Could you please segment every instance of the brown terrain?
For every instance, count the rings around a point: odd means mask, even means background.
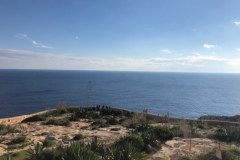
[[[47,125],[43,125],[42,122],[33,122],[21,123],[21,121],[33,115],[45,113],[47,111],[34,114],[21,116],[10,118],[0,119],[0,124],[9,125],[13,126],[20,132],[16,133],[10,133],[5,135],[1,135],[0,138],[5,140],[0,143],[0,156],[7,153],[12,152],[16,152],[30,148],[35,144],[39,142],[42,142],[46,139],[53,141],[57,144],[66,145],[70,144],[74,135],[79,134],[86,136],[84,141],[89,143],[93,136],[98,136],[101,143],[107,145],[112,143],[121,137],[129,133],[130,129],[124,127],[119,125],[112,125],[109,127],[104,128],[100,128],[96,130],[90,129],[91,122],[83,119],[79,121],[75,122],[71,122],[71,125],[69,127],[63,126]],[[214,149],[218,149],[219,145],[217,141],[205,138],[191,138],[193,139],[185,138],[187,139],[175,137],[173,140],[170,140],[162,144],[162,148],[149,158],[153,160],[173,160],[177,159],[181,156],[191,154],[193,157],[202,153],[206,153]],[[27,145],[20,149],[14,149],[10,151],[7,150],[7,143],[15,137],[20,136],[27,136]],[[228,145],[230,144],[221,143],[221,148],[232,147],[237,147],[234,145]],[[111,131],[111,128],[120,128],[120,131]],[[154,124],[157,125],[165,125],[163,124]],[[191,142],[191,149],[190,146],[190,140]]]

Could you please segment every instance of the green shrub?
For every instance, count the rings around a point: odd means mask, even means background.
[[[185,155],[185,156],[180,157],[178,160],[195,160],[193,158]]]
[[[71,118],[70,116],[69,121],[79,121],[79,119],[76,114],[76,112],[74,112],[73,114],[72,112]]]
[[[110,125],[107,121],[108,120],[103,119],[99,119],[95,121],[90,125],[102,128],[107,127],[111,126]]]
[[[175,126],[171,128],[170,127],[170,131],[173,133],[173,137],[183,137],[183,131],[181,127],[179,126]]]
[[[95,135],[92,139],[91,143],[90,143],[87,145],[91,150],[95,152],[99,152],[101,147],[100,143],[99,145],[98,137],[96,136]]]
[[[55,119],[50,119],[44,124],[48,125],[52,125],[65,126],[69,127],[70,125],[70,124],[69,120]]]
[[[42,153],[44,149],[43,145],[42,145],[38,143],[34,145],[34,149],[30,149],[28,152],[28,156],[27,160],[43,160],[44,158],[42,155]]]
[[[108,106],[105,107],[100,110],[100,115],[106,115],[121,116],[123,114],[123,110],[122,109],[112,108]]]
[[[117,144],[112,146],[112,148],[110,148],[109,152],[105,154],[105,159],[122,160],[133,160],[137,158],[138,156],[139,158],[140,153],[138,149],[139,148],[137,148],[129,142],[127,141],[122,142],[124,143],[117,143]]]
[[[19,136],[21,137],[17,137],[11,140],[7,145],[12,145],[16,144],[23,143],[26,141],[26,136]]]
[[[31,122],[44,121],[46,120],[46,116],[42,115],[35,115],[31,117],[29,117],[27,118],[22,121],[22,123]]]
[[[87,146],[83,143],[72,143],[71,145],[66,147],[64,150],[64,155],[63,159],[66,160],[98,160],[99,158],[97,154],[90,149],[86,147]]]
[[[68,113],[68,107],[65,103],[61,103],[57,105],[56,110],[57,114],[61,114],[59,115],[63,114]]]
[[[64,148],[62,147],[58,147],[56,148],[48,149],[44,150],[41,154],[41,157],[44,157],[40,160],[62,160],[64,155]]]
[[[135,129],[137,127],[138,123],[136,120],[126,119],[125,121],[124,119],[121,123],[122,126],[129,128]]]
[[[216,151],[214,150],[212,151],[211,151],[207,153],[199,154],[201,155],[197,156],[197,160],[218,160],[220,159],[216,157]]]
[[[111,128],[110,131],[118,131],[122,128]]]
[[[120,145],[126,142],[131,143],[131,145],[140,150],[143,148],[144,144],[143,140],[141,136],[136,134],[131,134],[124,137],[121,137],[116,143],[115,141],[115,145]]]
[[[45,139],[43,142],[43,147],[45,148],[52,147],[54,144],[54,142],[48,139]]]
[[[149,121],[145,119],[139,119],[138,125],[135,127],[138,132],[146,131],[150,128]]]
[[[240,159],[240,150],[238,149],[225,149],[227,150],[223,150],[222,153],[222,159],[225,160],[236,160]]]
[[[150,131],[154,132],[158,139],[162,141],[172,140],[171,139],[173,138],[173,134],[168,127],[157,126],[152,128],[151,129]]]
[[[6,125],[0,124],[0,135],[4,135],[10,133],[14,133],[18,132],[15,128],[9,125]]]
[[[118,122],[117,118],[111,117],[113,118],[109,118],[107,122],[111,125],[118,125],[119,124],[119,120]]]
[[[73,140],[80,140],[84,138],[85,137],[81,134],[76,134],[73,138]]]

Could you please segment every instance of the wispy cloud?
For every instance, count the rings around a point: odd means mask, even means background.
[[[240,26],[240,21],[235,21],[234,23],[235,25]]]
[[[204,44],[203,47],[208,49],[215,48],[215,45],[209,44]]]
[[[145,58],[142,59],[136,58],[117,57],[113,58],[98,58],[80,57],[63,54],[42,53],[23,50],[7,49],[0,49],[0,61],[3,61],[0,64],[0,68],[4,68],[3,62],[7,65],[14,67],[16,63],[20,65],[20,69],[22,66],[30,68],[34,68],[63,69],[78,69],[109,70],[143,70],[153,71],[166,70],[170,68],[174,68],[177,70],[186,67],[188,67],[190,71],[193,68],[205,67],[206,71],[210,71],[208,67],[212,65],[217,63],[220,67],[225,66],[225,68],[232,67],[230,71],[234,68],[235,70],[240,72],[240,59],[216,57],[217,56],[208,56],[198,53],[193,54],[189,56],[184,56],[173,58],[165,58],[161,57]],[[213,68],[216,69],[216,67]]]
[[[20,33],[14,36],[17,38],[24,39],[25,39],[31,42],[31,45],[32,43],[34,47],[42,48],[47,49],[53,49],[53,47],[51,46],[46,45],[42,43],[38,42],[35,40],[34,40],[27,35],[27,34]]]
[[[45,45],[36,41],[32,41],[32,43],[34,46],[35,47],[41,48],[52,49],[53,47]]]
[[[240,48],[236,48],[237,51],[240,51]]]
[[[161,52],[166,53],[172,53],[172,51],[167,49],[163,49],[162,51],[161,49]]]

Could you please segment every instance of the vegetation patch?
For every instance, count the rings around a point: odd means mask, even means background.
[[[48,139],[45,139],[43,142],[43,147],[45,148],[52,147],[55,143],[52,141]]]
[[[80,140],[84,138],[86,138],[81,134],[76,134],[73,138],[73,140]]]
[[[7,145],[11,145],[23,143],[26,141],[26,136],[19,136],[21,137],[17,137],[13,139],[8,143],[7,144]]]
[[[48,125],[52,125],[65,126],[69,127],[70,125],[70,121],[69,120],[59,119],[50,119],[44,124]]]
[[[22,121],[22,123],[31,122],[44,121],[46,120],[46,116],[44,115],[35,115],[31,117],[29,117],[27,118]]]
[[[18,132],[15,128],[10,125],[6,125],[0,124],[0,135],[5,135],[9,133],[17,133]]]

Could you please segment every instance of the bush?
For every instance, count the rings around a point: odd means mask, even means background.
[[[54,145],[54,142],[50,141],[52,140],[46,139],[43,141],[43,145],[44,149],[46,146],[46,148],[51,147]]]
[[[164,141],[171,140],[173,138],[173,134],[170,130],[169,128],[160,126],[157,126],[150,129],[150,131],[152,131],[156,136],[159,140]]]
[[[73,139],[74,140],[79,140],[84,138],[85,137],[81,134],[78,134],[74,136]]]
[[[15,130],[15,128],[9,125],[6,125],[0,124],[0,135],[4,135],[10,133],[15,133],[19,131]]]
[[[138,123],[137,121],[129,119],[125,119],[127,120],[123,120],[121,123],[122,126],[129,128],[135,129],[137,127]]]
[[[29,117],[27,118],[22,121],[22,123],[31,122],[44,121],[46,120],[46,116],[42,115],[35,115],[31,117]]]
[[[69,121],[79,121],[79,119],[76,114],[76,112],[74,112],[73,114],[72,112],[71,118],[70,116]]]
[[[136,125],[136,130],[139,132],[146,131],[150,128],[149,121],[145,119],[139,119],[139,122],[137,126]]]
[[[119,120],[118,122],[117,118],[115,118],[111,117],[113,118],[109,118],[107,122],[111,125],[115,125],[119,124]]]
[[[137,148],[129,142],[127,141],[122,142],[124,143],[120,143],[113,145],[109,152],[105,154],[105,159],[123,160],[133,160],[139,157],[140,153],[138,149],[139,148]],[[110,155],[109,153],[110,151]]]
[[[68,113],[68,107],[65,103],[61,103],[57,105],[59,106],[56,107],[56,110],[57,114],[61,114],[59,115],[63,114]]]
[[[16,144],[23,143],[26,141],[26,136],[19,136],[21,137],[17,137],[10,141],[7,145],[12,145]]]
[[[103,108],[100,110],[100,115],[108,115],[119,116],[123,114],[123,113],[122,109],[112,108],[107,106]]]
[[[119,128],[111,128],[110,131],[119,131],[121,129]]]
[[[222,159],[225,160],[235,160],[240,159],[240,150],[238,149],[225,149],[227,150],[223,150],[222,153]]]
[[[95,121],[90,125],[97,127],[104,128],[105,127],[109,127],[110,126],[108,122],[106,121],[108,120],[103,119],[99,119]]]
[[[64,150],[64,155],[63,159],[66,160],[98,160],[99,158],[97,154],[89,149],[84,143],[73,143],[69,146],[67,146]]]
[[[173,137],[183,137],[183,131],[181,127],[179,126],[175,126],[173,127],[169,130],[173,133]]]
[[[70,124],[69,120],[62,120],[54,119],[50,119],[44,124],[48,125],[52,125],[65,126],[69,127],[70,125]]]
[[[195,160],[191,157],[187,156],[183,156],[178,159],[179,160]]]
[[[143,140],[141,136],[136,134],[131,134],[126,136],[122,138],[120,138],[116,143],[115,141],[115,145],[119,145],[124,143],[126,142],[131,143],[131,145],[140,150],[143,148],[144,144]]]

